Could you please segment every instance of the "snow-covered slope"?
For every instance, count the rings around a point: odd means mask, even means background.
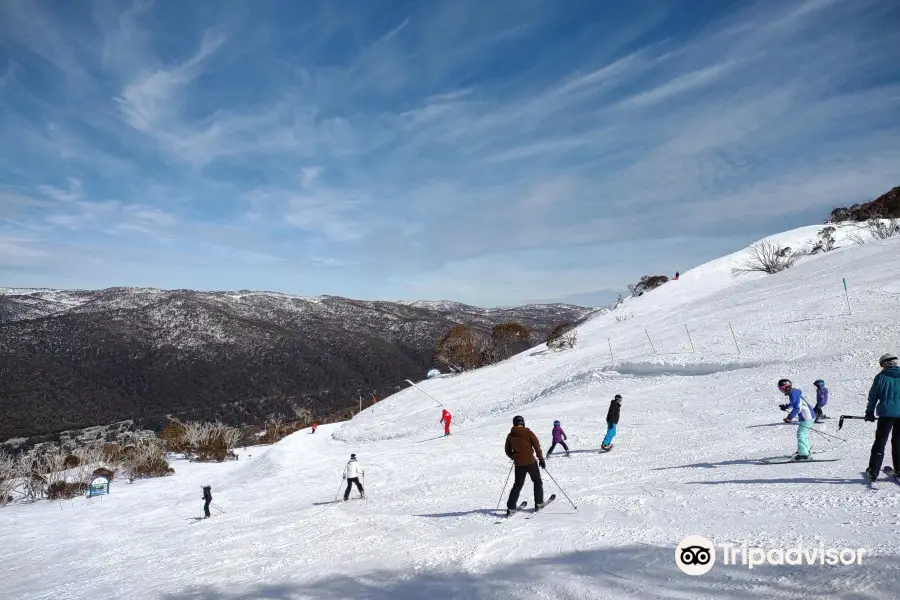
[[[305,598],[443,599],[768,598],[896,598],[900,561],[900,486],[888,481],[871,491],[862,483],[874,426],[851,420],[838,432],[837,415],[864,413],[865,396],[882,352],[900,351],[900,238],[804,258],[794,269],[775,275],[733,278],[730,273],[743,252],[708,263],[579,327],[577,348],[561,352],[533,349],[498,365],[458,376],[417,383],[453,413],[453,436],[442,437],[439,405],[420,390],[411,387],[374,405],[347,423],[296,433],[260,455],[221,466],[174,463],[175,477],[114,486],[111,497],[0,509],[4,598],[284,599]],[[558,493],[557,501],[531,521],[521,515],[499,525],[494,513],[510,468],[502,448],[514,414],[522,414],[547,448],[552,421],[559,418],[569,438],[572,457],[552,455],[544,481],[546,493]],[[718,564],[706,575],[691,578],[675,568],[675,545],[694,533],[713,540],[769,548],[818,545],[867,549],[861,565],[748,567]],[[834,418],[811,435],[813,451],[840,461],[762,466],[756,459],[790,455],[796,448],[795,425],[782,424],[776,380],[789,377],[812,398],[814,379],[824,378],[832,393],[826,412]],[[341,483],[341,468],[352,451],[366,468],[367,500],[331,505]],[[614,451],[598,454],[610,398],[620,392],[625,398]],[[227,512],[194,524],[201,510],[200,483],[212,484],[214,501]],[[779,241],[796,244],[813,237],[818,228],[806,228],[780,235]],[[848,315],[842,279],[846,277],[853,313]],[[532,501],[531,483],[527,482],[521,498]]]

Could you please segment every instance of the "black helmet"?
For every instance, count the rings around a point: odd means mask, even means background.
[[[519,415],[518,415],[513,418],[513,425],[516,426],[523,426],[525,425],[525,421],[523,417]]]
[[[783,391],[788,388],[792,387],[792,383],[790,380],[786,379],[780,379],[777,385],[778,389]]]

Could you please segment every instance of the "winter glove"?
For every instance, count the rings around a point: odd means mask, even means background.
[[[540,458],[538,462],[539,462],[539,466],[543,469],[546,469],[546,463],[544,458]]]
[[[792,423],[792,420],[788,417],[787,416],[784,420],[784,422],[788,424]]]
[[[866,412],[865,417],[865,421],[870,422],[875,422],[876,420],[874,413],[875,412]]]
[[[784,404],[779,405],[780,410],[784,411],[788,410],[789,404],[786,403]]]

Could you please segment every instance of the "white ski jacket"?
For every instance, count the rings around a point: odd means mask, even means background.
[[[344,478],[348,479],[358,478],[365,473],[360,465],[357,460],[352,460],[348,462],[345,468],[344,474]]]

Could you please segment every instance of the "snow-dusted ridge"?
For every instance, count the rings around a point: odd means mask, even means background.
[[[811,397],[813,380],[823,378],[832,392],[827,415],[861,414],[879,354],[900,350],[900,317],[894,289],[900,279],[900,238],[803,258],[793,269],[776,275],[732,277],[729,271],[745,254],[737,253],[684,272],[680,278],[579,326],[577,348],[555,353],[539,347],[482,370],[417,383],[453,413],[453,436],[443,437],[436,402],[415,388],[404,389],[342,424],[323,426],[314,436],[302,430],[267,450],[247,449],[254,457],[223,465],[175,464],[175,477],[116,486],[108,499],[0,508],[5,592],[13,598],[249,599],[253,598],[492,599],[552,598],[556,600],[662,598],[719,599],[896,599],[900,560],[900,486],[886,481],[874,492],[861,483],[874,427],[857,420],[836,431],[836,418],[816,429],[841,440],[812,434],[813,452],[838,457],[840,461],[770,466],[755,464],[755,459],[789,454],[796,448],[795,426],[782,423],[776,379],[787,376]],[[513,415],[522,414],[547,448],[552,420],[561,419],[573,454],[549,458],[548,471],[578,507],[576,511],[547,476],[545,492],[560,495],[546,512],[529,521],[522,515],[498,526],[493,512],[510,468],[502,445]],[[744,567],[722,564],[721,553],[711,573],[693,578],[675,568],[675,545],[694,533],[723,542],[775,548],[834,546],[867,549],[861,565]],[[349,453],[357,453],[365,469],[369,500],[332,505]],[[608,402],[616,392],[626,397],[613,452],[598,454]],[[200,483],[211,483],[215,502],[228,512],[195,524],[187,519],[201,514]],[[814,236],[818,226],[780,234],[778,240],[797,245]],[[841,280],[846,277],[853,311],[849,316]],[[533,502],[528,481],[521,498]],[[685,325],[697,350],[690,350]]]

